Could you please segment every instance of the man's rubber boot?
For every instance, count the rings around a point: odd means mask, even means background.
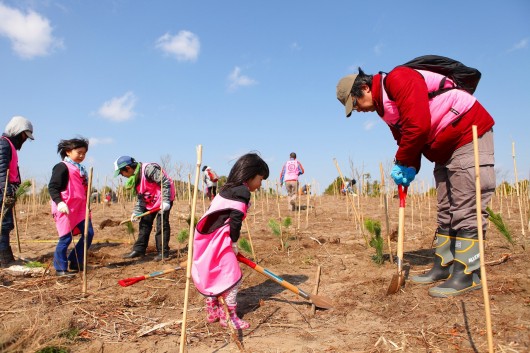
[[[451,231],[443,228],[438,228],[435,234],[435,248],[434,265],[428,272],[420,275],[414,276],[410,279],[413,283],[420,284],[430,284],[438,281],[447,279],[451,274],[451,266],[453,263],[454,257],[455,237],[450,235]]]
[[[446,281],[438,286],[429,289],[428,294],[434,297],[451,297],[460,295],[472,290],[480,289],[482,287],[480,277],[480,256],[478,236],[477,231],[464,231],[458,231],[455,241],[455,257],[451,277]]]

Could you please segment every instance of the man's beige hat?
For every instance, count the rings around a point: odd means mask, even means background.
[[[345,111],[346,117],[350,117],[353,110],[353,101],[350,93],[353,86],[355,80],[358,75],[356,74],[352,74],[344,77],[340,79],[337,85],[336,92],[337,98],[345,107]]]

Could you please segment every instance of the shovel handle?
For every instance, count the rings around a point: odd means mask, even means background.
[[[135,219],[138,219],[150,214],[155,213],[160,211],[160,208],[157,208],[150,210],[136,216],[135,215]],[[131,219],[128,219],[121,222],[120,221],[120,225],[130,222],[131,222]]]
[[[173,272],[187,267],[187,262],[181,262],[178,267],[170,269],[160,270],[162,271],[156,271],[149,274],[140,276],[123,279],[118,281],[118,284],[123,287],[126,287],[134,284],[149,278],[151,278],[159,276]]]
[[[237,253],[237,260],[245,264],[260,273],[271,279],[285,288],[291,291],[307,300],[311,300],[311,295],[305,292],[297,287],[286,281],[281,277],[253,262],[245,257],[241,253]]]
[[[403,187],[400,183],[398,186],[399,197],[400,203],[400,207],[404,208],[405,206],[407,193],[408,191],[408,186]]]

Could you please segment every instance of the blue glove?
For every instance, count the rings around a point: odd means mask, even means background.
[[[409,186],[410,184],[414,179],[416,174],[416,170],[412,167],[408,167],[400,165],[395,165],[392,169],[390,176],[391,176],[397,185]]]

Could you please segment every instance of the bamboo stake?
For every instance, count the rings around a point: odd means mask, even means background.
[[[315,283],[314,289],[313,290],[313,294],[317,295],[318,293],[319,286],[321,273],[321,267],[320,264],[317,268]],[[312,315],[314,315],[316,311],[316,307],[313,303],[312,305]]]
[[[13,214],[14,228],[16,236],[17,243],[18,249],[18,258],[21,258],[21,247],[19,234],[17,218],[16,213],[16,209],[14,204],[12,210]]]
[[[512,154],[514,167],[515,183],[516,195],[518,202],[520,216],[521,228],[522,235],[525,236],[525,225],[523,219],[523,214],[522,210],[520,194],[519,189],[518,175],[517,170],[515,154],[515,144],[516,143],[512,142]]]
[[[245,220],[245,227],[246,225],[248,235],[251,248],[253,259],[256,263],[257,261],[257,257],[256,257],[253,245],[251,234],[246,217]]]
[[[189,232],[188,251],[185,294],[183,314],[179,352],[183,353],[186,345],[186,325],[190,283],[193,252],[193,245],[195,222],[194,223],[198,189],[199,177],[202,160],[202,145],[197,145],[197,158],[194,189],[193,194],[193,200],[191,204],[190,223]],[[189,179],[190,181],[190,174]]]
[[[494,353],[491,318],[490,306],[487,281],[486,274],[486,270],[484,262],[484,244],[483,237],[482,218],[481,195],[480,173],[477,126],[472,125],[474,151],[475,169],[476,199],[477,226],[478,230],[479,245],[481,268],[481,277],[485,311],[486,317],[486,324],[488,344],[489,353]]]
[[[225,300],[223,296],[218,296],[218,300],[221,304],[222,305],[227,324],[228,329],[229,327],[230,334],[232,338],[241,352],[245,352],[244,346],[243,345],[239,340],[237,336],[237,334],[233,326],[232,320],[231,320],[228,307]]]
[[[367,238],[365,234],[364,233],[364,227],[362,226],[362,222],[355,205],[355,201],[352,195],[351,194],[350,196],[348,192],[346,192],[346,197],[350,200],[351,200],[353,210],[358,221],[360,226],[361,233],[365,240],[367,248],[369,245],[369,243]],[[346,183],[342,173],[338,164],[337,160],[334,158],[333,160],[338,171],[342,181],[345,186],[347,184]]]
[[[2,232],[2,228],[4,216],[5,208],[5,203],[7,191],[7,189],[9,181],[9,169],[7,169],[6,172],[5,182],[4,186],[2,202],[0,214],[0,235]]]
[[[161,178],[160,183],[160,192],[161,210],[159,211],[159,215],[161,222],[160,221],[161,227],[161,234],[160,238],[161,250],[161,262],[163,263],[165,262],[164,255],[165,242],[164,239],[164,210],[162,210],[163,197],[164,193],[164,188],[163,184],[164,176],[163,170],[161,165],[160,168],[160,174]],[[156,239],[155,242],[156,244]]]
[[[87,269],[88,247],[87,242],[88,244],[88,230],[90,218],[90,200],[92,185],[93,167],[91,167],[89,171],[88,182],[87,195],[85,216],[84,233],[84,250],[83,255],[84,253],[83,266],[83,280],[82,293],[86,295],[87,289]]]
[[[306,228],[308,228],[308,219],[309,215],[310,199],[310,195],[311,185],[309,184],[306,188],[307,197],[306,198]]]
[[[389,255],[390,261],[393,265],[393,255],[391,246],[390,231],[390,225],[388,209],[388,201],[385,186],[384,172],[383,167],[381,162],[380,164],[381,188],[384,201],[385,216],[386,224],[387,244],[388,242]]]

